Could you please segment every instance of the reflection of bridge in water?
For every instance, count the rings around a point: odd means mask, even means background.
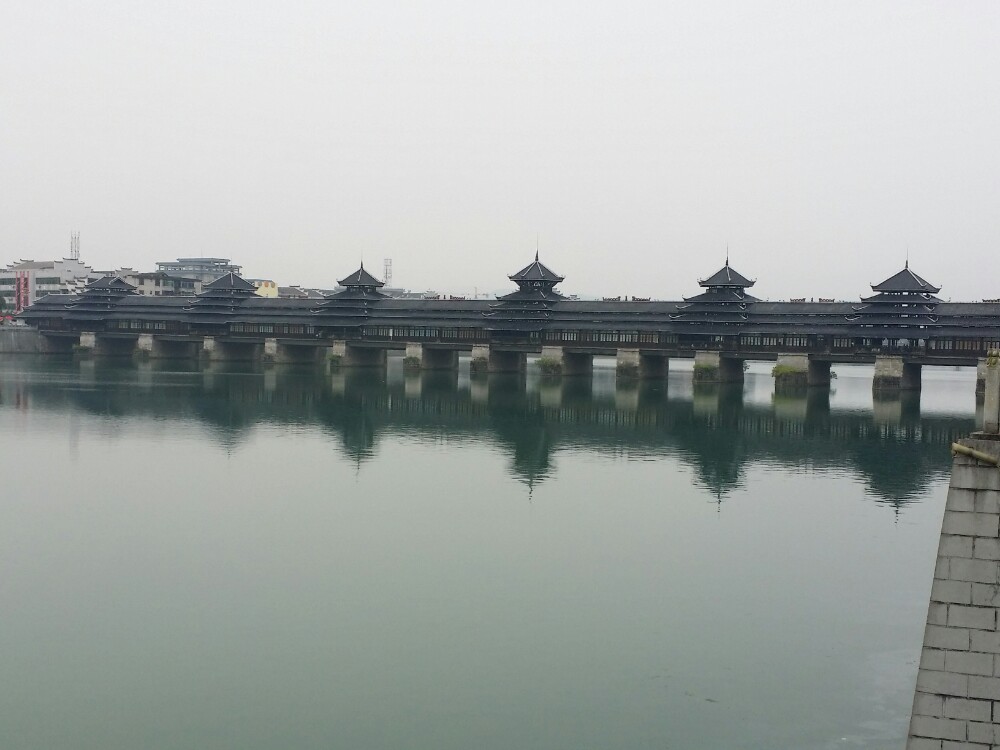
[[[588,379],[525,380],[523,376],[505,374],[461,380],[456,372],[427,372],[395,377],[384,370],[350,369],[328,374],[313,368],[270,368],[262,371],[238,367],[180,371],[151,362],[127,367],[99,361],[48,363],[33,374],[16,371],[0,372],[0,404],[17,408],[73,409],[108,417],[146,416],[173,422],[196,422],[208,426],[222,444],[237,446],[254,425],[267,423],[315,425],[338,437],[346,453],[362,462],[371,456],[384,435],[396,434],[460,438],[489,436],[512,456],[513,471],[527,483],[542,481],[553,472],[553,459],[562,448],[572,448],[646,457],[672,454],[695,469],[698,480],[719,497],[741,484],[743,475],[754,465],[813,471],[844,470],[857,474],[878,498],[899,505],[921,493],[928,481],[950,469],[950,443],[974,430],[974,418],[920,415],[918,394],[903,393],[890,400],[877,400],[872,411],[831,411],[827,389],[810,389],[799,395],[774,396],[770,404],[745,403],[742,386],[699,386],[689,398],[673,398],[665,381],[634,382],[603,389]]]

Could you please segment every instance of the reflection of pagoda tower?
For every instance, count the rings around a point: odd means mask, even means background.
[[[685,299],[684,304],[677,304],[678,312],[670,316],[675,319],[716,321],[723,322],[740,322],[746,320],[749,306],[758,299],[745,291],[756,282],[747,278],[730,267],[728,256],[725,264],[720,270],[706,279],[700,280],[699,285],[706,290],[695,296]]]
[[[935,295],[941,290],[910,270],[907,262],[904,269],[882,282],[871,287],[876,294],[862,298],[862,305],[854,309],[866,325],[878,325],[883,324],[896,326],[905,325],[911,321],[913,325],[937,322],[936,306],[942,301]]]
[[[518,290],[498,298],[498,303],[491,306],[491,310],[484,315],[495,324],[488,327],[493,330],[517,332],[538,331],[550,316],[553,305],[565,298],[553,288],[565,278],[555,273],[540,262],[536,251],[535,260],[523,269],[508,277],[518,285]]]
[[[389,296],[378,290],[385,285],[365,270],[362,262],[358,270],[337,283],[344,288],[328,296],[315,310],[316,314],[328,319],[330,324],[342,327],[357,327],[364,324],[369,315],[371,306]]]

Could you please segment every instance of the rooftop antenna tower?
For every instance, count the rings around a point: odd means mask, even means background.
[[[80,235],[79,231],[71,231],[70,250],[70,259],[79,261],[80,257]]]
[[[386,286],[391,286],[392,282],[392,258],[384,258],[383,280]]]

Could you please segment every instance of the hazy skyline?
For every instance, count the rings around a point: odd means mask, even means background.
[[[377,0],[367,3],[7,3],[0,12],[0,263],[65,256],[71,230],[80,230],[83,260],[98,268],[152,268],[156,261],[198,255],[231,257],[251,276],[329,287],[363,261],[380,276],[383,257],[393,258],[395,285],[456,293],[509,288],[505,278],[533,258],[537,236],[543,262],[565,276],[563,293],[680,298],[721,265],[728,245],[733,267],[756,279],[755,295],[771,299],[806,296],[854,299],[910,261],[910,266],[955,300],[1000,296],[989,270],[1000,243],[1000,94],[1000,5],[992,2],[510,3],[494,5],[431,1],[418,6]]]

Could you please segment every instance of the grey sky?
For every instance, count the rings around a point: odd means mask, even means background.
[[[36,0],[0,4],[0,261],[65,255],[71,230],[81,230],[84,259],[98,267],[152,268],[153,262],[188,255],[219,255],[241,261],[248,275],[323,286],[353,270],[361,257],[380,276],[383,257],[393,257],[396,284],[458,293],[506,288],[506,277],[531,259],[539,235],[542,260],[566,277],[564,293],[674,297],[697,292],[696,280],[721,266],[728,242],[734,267],[758,280],[755,293],[773,299],[807,295],[854,298],[901,267],[908,247],[912,267],[957,300],[1000,296],[993,263],[1000,245],[1000,2],[502,2],[137,2],[80,3]]]

